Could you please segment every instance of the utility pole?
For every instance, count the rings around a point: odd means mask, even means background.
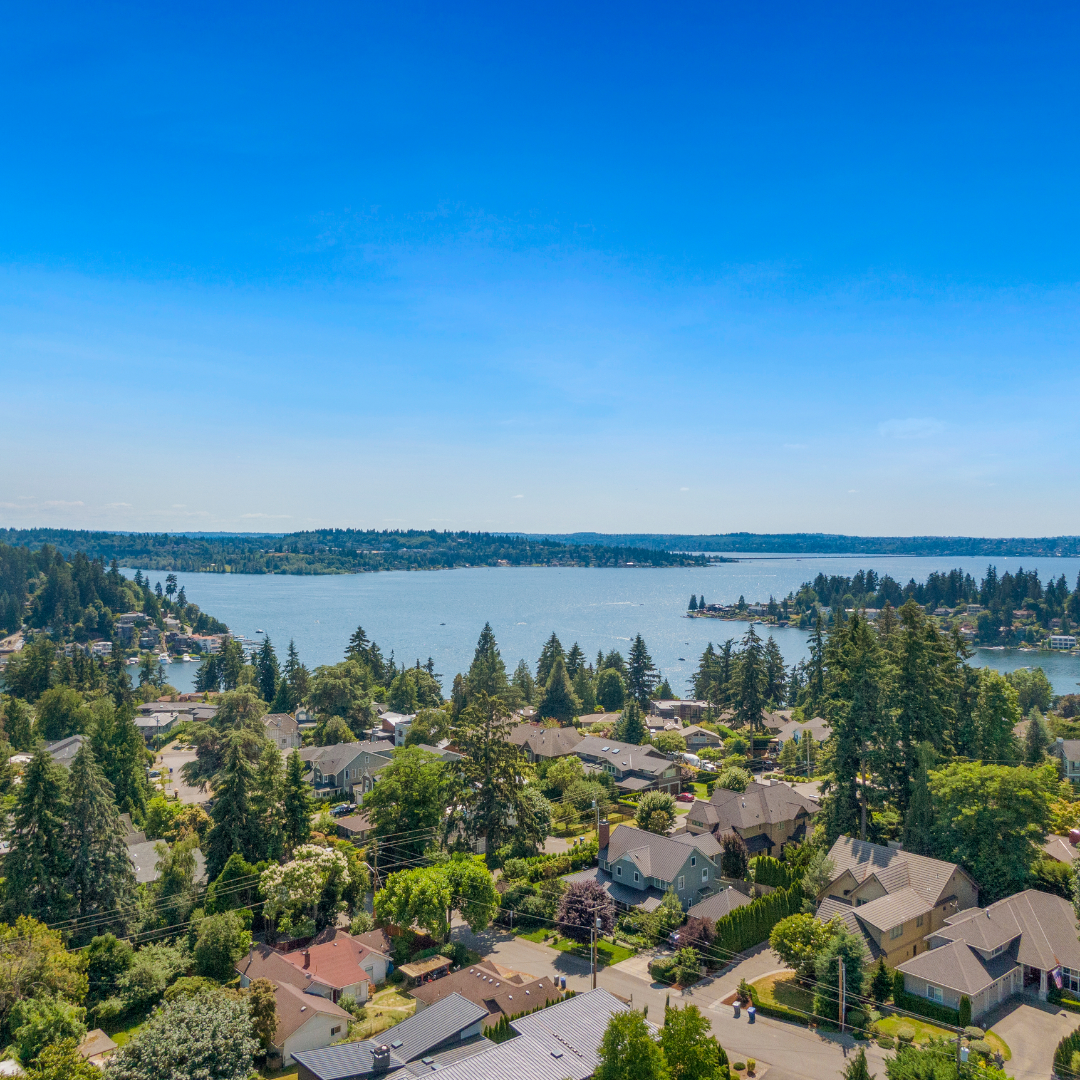
[[[600,916],[596,915],[593,921],[591,936],[591,988],[596,990],[597,984],[597,937],[600,924]]]
[[[839,971],[839,1017],[841,1034],[844,1034],[845,1030],[846,982],[844,961],[842,957],[838,957]]]

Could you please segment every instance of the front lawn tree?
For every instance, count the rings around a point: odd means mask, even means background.
[[[591,941],[592,929],[596,929],[599,934],[610,933],[615,927],[615,906],[611,897],[597,881],[572,882],[560,900],[557,916],[558,930],[566,937],[582,943]]]
[[[452,904],[453,891],[448,878],[442,867],[425,867],[393,873],[387,878],[386,885],[375,894],[374,903],[376,915],[379,920],[403,927],[417,926],[438,940],[444,940],[449,934],[448,912]]]
[[[316,925],[325,888],[332,876],[343,888],[349,884],[348,860],[342,851],[307,843],[297,849],[292,860],[282,865],[274,864],[267,868],[260,877],[260,891],[265,899],[262,913],[277,924],[279,930],[297,936],[310,936],[320,928]],[[325,916],[337,915],[336,911]]]
[[[394,752],[391,762],[380,772],[373,788],[365,797],[364,808],[377,838],[394,836],[392,853],[402,858],[421,856],[432,843],[443,821],[444,809],[449,800],[452,778],[444,762],[436,754],[415,746],[408,746]]]
[[[787,966],[793,968],[801,981],[808,981],[814,978],[816,958],[834,934],[838,923],[838,918],[825,924],[808,913],[799,913],[783,919],[774,926],[770,934],[770,946]]]
[[[633,1010],[615,1012],[609,1021],[598,1049],[599,1065],[594,1075],[594,1080],[670,1080],[670,1074],[661,1045],[654,1037],[643,1014]]]
[[[665,1019],[661,1034],[661,1043],[671,1080],[727,1080],[720,1063],[720,1047],[711,1031],[711,1024],[695,1004],[680,1008],[668,1007],[665,1011]]]
[[[674,826],[676,814],[676,801],[670,793],[658,791],[651,791],[643,794],[639,800],[635,814],[635,822],[639,828],[660,835],[666,835]]]

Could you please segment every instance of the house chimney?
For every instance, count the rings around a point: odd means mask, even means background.
[[[389,1066],[390,1050],[389,1046],[385,1044],[381,1044],[372,1051],[372,1069],[374,1073],[385,1072]]]
[[[305,949],[303,954],[304,958],[304,969],[309,968],[311,958],[310,949]]]
[[[610,831],[608,819],[603,819],[599,822],[598,831],[599,850],[603,850],[607,848],[609,844]]]

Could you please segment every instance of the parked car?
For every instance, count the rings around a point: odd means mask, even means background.
[[[676,797],[677,801],[686,802],[694,802],[696,799],[696,795],[691,792],[683,792]]]

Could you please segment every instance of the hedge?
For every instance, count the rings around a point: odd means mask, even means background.
[[[894,988],[893,1003],[896,1008],[923,1016],[954,1027],[960,1027],[958,1010],[929,1001],[923,998],[905,991],[898,993]]]
[[[1053,1062],[1055,1076],[1072,1076],[1072,1059],[1074,1053],[1080,1052],[1080,1027],[1070,1035],[1062,1039],[1055,1050]]]
[[[795,885],[786,889],[778,889],[771,893],[733,911],[715,922],[715,936],[710,949],[727,959],[726,954],[740,953],[756,946],[769,938],[772,929],[779,921],[802,910],[803,895],[801,886]]]
[[[753,880],[758,884],[784,889],[789,888],[796,883],[796,879],[792,873],[790,867],[775,857],[762,855],[751,859],[749,863]]]
[[[838,1030],[838,1025],[833,1021],[827,1018],[812,1015],[781,1004],[763,1003],[752,984],[750,988],[751,1001],[758,1014],[775,1018],[807,1026],[812,1023],[823,1029]]]

